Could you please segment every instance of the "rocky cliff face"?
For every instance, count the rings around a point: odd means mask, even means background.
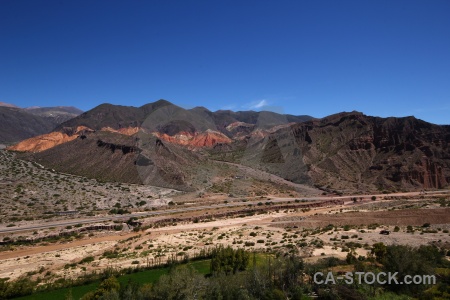
[[[448,187],[450,182],[450,126],[438,126],[411,117],[403,118],[385,118],[369,117],[357,112],[332,115],[320,120],[314,120],[266,130],[257,129],[238,142],[236,141],[229,147],[214,147],[212,153],[215,158],[239,162],[280,176],[294,182],[314,184],[328,190],[355,192],[362,191],[397,191],[414,189],[443,188]]]
[[[402,118],[389,118],[385,119],[365,116],[359,113],[350,113],[331,116],[320,121],[308,122],[292,126],[291,130],[302,153],[303,160],[308,167],[308,174],[317,185],[337,189],[377,189],[398,190],[412,188],[442,188],[448,186],[450,182],[450,127],[430,124],[412,117]]]

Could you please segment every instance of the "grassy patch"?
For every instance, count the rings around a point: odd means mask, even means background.
[[[100,282],[97,282],[86,285],[79,286],[68,288],[60,289],[52,291],[38,293],[22,297],[15,299],[28,300],[37,300],[60,299],[64,299],[71,289],[73,298],[74,299],[78,299],[87,293],[96,289],[99,283]],[[162,274],[167,274],[170,268],[162,268],[156,269],[148,270],[120,276],[118,279],[121,285],[125,285],[130,281],[135,282],[141,285],[143,284],[156,282]],[[210,272],[210,260],[203,260],[201,261],[197,261],[190,263],[199,273],[205,275]]]
[[[59,299],[65,299],[65,297],[69,292],[69,290],[72,290],[73,299],[79,299],[85,294],[96,289],[99,283],[100,282],[97,282],[86,285],[69,288],[60,289],[46,292],[38,293],[22,297],[15,299],[32,300],[38,300]]]

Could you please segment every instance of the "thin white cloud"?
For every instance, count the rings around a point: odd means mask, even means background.
[[[259,109],[263,107],[268,105],[269,104],[267,100],[263,99],[263,100],[252,102],[249,106],[250,109]]]

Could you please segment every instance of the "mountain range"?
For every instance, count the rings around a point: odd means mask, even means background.
[[[0,133],[0,144],[12,144],[31,137],[50,132],[59,124],[75,117],[82,113],[82,111],[74,107],[66,107],[62,106],[54,107],[38,107],[20,108],[12,104],[0,102],[0,118],[1,122]]]
[[[434,125],[412,117],[400,118],[383,118],[367,116],[359,112],[341,113],[318,119],[308,116],[283,115],[272,112],[245,111],[241,112],[225,111],[212,112],[202,107],[183,109],[163,99],[140,107],[134,107],[103,104],[57,125],[52,132],[24,140],[8,149],[23,152],[22,157],[61,171],[92,177],[102,180],[150,184],[186,190],[200,190],[215,180],[229,180],[223,176],[225,168],[250,168],[265,174],[273,174],[294,183],[314,186],[328,192],[398,191],[428,188],[447,188],[450,181],[450,126]]]

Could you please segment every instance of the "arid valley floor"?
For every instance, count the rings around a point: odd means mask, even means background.
[[[389,194],[365,195],[342,195],[300,194],[286,188],[286,193],[268,194],[263,196],[237,197],[222,193],[207,191],[203,193],[180,193],[173,190],[128,184],[116,185],[60,173],[15,158],[14,154],[1,151],[3,166],[0,174],[1,196],[4,204],[1,210],[0,239],[2,243],[0,255],[0,277],[14,279],[24,276],[39,278],[44,282],[52,282],[59,278],[76,277],[84,273],[109,267],[119,268],[160,264],[170,259],[181,259],[198,255],[203,249],[221,244],[263,252],[296,253],[307,261],[330,256],[345,258],[350,248],[359,256],[368,256],[373,243],[404,244],[415,246],[433,244],[443,248],[450,248],[450,209],[449,190],[435,190]],[[45,204],[28,195],[32,194],[51,198],[53,202]],[[127,208],[122,214],[111,214],[106,207]],[[382,229],[391,230],[389,235],[379,234]],[[12,193],[13,201],[5,202]],[[32,179],[41,178],[40,185]],[[94,198],[95,207],[88,204]],[[138,199],[147,199],[141,205]]]

